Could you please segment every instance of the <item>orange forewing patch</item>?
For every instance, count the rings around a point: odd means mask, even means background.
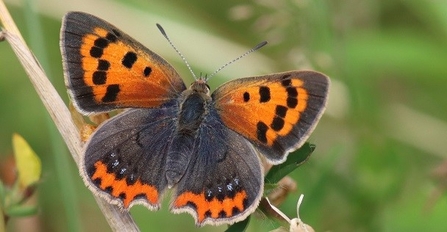
[[[262,122],[270,127],[266,132],[266,144],[270,146],[274,143],[278,136],[285,136],[289,134],[300,119],[301,113],[305,111],[307,107],[307,101],[309,96],[307,91],[304,87],[303,81],[299,79],[292,79],[290,88],[295,88],[298,94],[297,98],[297,105],[294,107],[288,107],[288,102],[289,94],[284,86],[278,81],[268,81],[262,80],[255,82],[247,83],[242,81],[227,85],[225,90],[218,90],[226,93],[219,101],[217,108],[222,111],[231,113],[221,114],[221,118],[226,125],[242,134],[252,140],[259,140],[257,136],[257,123]],[[276,110],[277,106],[288,108],[283,118],[284,124],[281,129],[277,130],[272,129],[270,125],[273,123],[275,116],[278,116]],[[259,92],[259,86],[264,86],[269,88],[270,94],[270,99],[265,102],[261,102],[261,96]],[[239,117],[242,115],[252,115],[249,117]],[[249,101],[245,96],[249,96]]]
[[[171,83],[174,75],[171,70],[159,62],[153,60],[146,52],[133,48],[130,44],[125,41],[119,40],[109,44],[102,50],[103,54],[99,59],[91,56],[90,51],[95,45],[95,41],[99,38],[106,37],[108,31],[102,28],[95,28],[93,34],[87,34],[83,37],[82,44],[80,51],[82,57],[81,61],[84,72],[84,83],[93,88],[94,98],[97,103],[101,104],[104,97],[107,93],[107,89],[109,85],[119,85],[120,91],[114,103],[124,106],[131,107],[150,107],[157,106],[172,98],[171,93],[168,91],[179,87],[179,83]],[[100,60],[107,61],[110,65],[106,73],[106,82],[103,84],[95,84],[93,80],[93,75],[98,69]],[[130,69],[125,67],[122,63],[122,58],[129,52],[137,53],[137,59]],[[151,71],[149,76],[144,76],[144,69],[150,67]]]
[[[177,197],[173,205],[177,208],[181,208],[187,206],[191,201],[196,207],[195,211],[197,212],[198,219],[197,219],[199,223],[203,222],[208,216],[214,219],[221,218],[220,214],[222,211],[225,212],[227,218],[234,216],[233,213],[233,209],[235,208],[241,212],[245,209],[244,205],[244,201],[247,197],[247,193],[245,191],[241,191],[236,193],[234,197],[232,198],[227,197],[221,201],[215,198],[209,201],[205,198],[205,193],[195,194],[191,192],[186,192]]]
[[[145,195],[147,200],[150,204],[155,205],[159,202],[159,198],[157,189],[153,186],[143,183],[138,179],[134,184],[130,185],[127,184],[125,179],[118,180],[113,173],[107,173],[107,166],[99,160],[95,164],[95,171],[91,178],[94,181],[100,178],[100,185],[96,187],[98,187],[104,191],[109,188],[111,188],[111,192],[108,193],[116,198],[119,198],[123,200],[123,204],[125,208],[128,208],[131,202],[138,196]]]

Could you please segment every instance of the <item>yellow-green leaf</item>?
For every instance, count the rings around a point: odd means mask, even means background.
[[[16,163],[17,168],[18,172],[19,182],[22,187],[27,187],[35,183],[40,179],[41,171],[41,162],[39,158],[31,148],[27,142],[19,134],[13,134],[13,146]]]

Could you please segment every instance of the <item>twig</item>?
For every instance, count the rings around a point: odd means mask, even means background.
[[[4,37],[10,44],[13,50],[27,73],[30,80],[47,110],[56,126],[63,138],[74,160],[79,167],[79,161],[82,154],[82,144],[80,140],[80,135],[78,130],[72,121],[70,112],[45,74],[41,66],[27,46],[9,13],[3,1],[0,0],[0,22],[3,24],[4,28],[2,33]],[[110,204],[101,198],[95,196],[97,203],[113,231],[139,231],[139,230],[129,213],[121,211],[118,207]]]

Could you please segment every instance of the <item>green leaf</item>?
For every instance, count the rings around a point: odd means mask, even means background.
[[[278,184],[276,183],[265,183],[264,186],[264,195],[268,195],[269,194],[278,187]]]
[[[38,210],[36,206],[27,206],[19,205],[15,205],[6,209],[6,215],[13,217],[24,217],[34,215],[36,214]]]
[[[228,227],[228,229],[224,232],[241,232],[246,230],[248,226],[248,225],[251,215],[244,220],[236,223]]]
[[[41,171],[41,162],[39,158],[32,149],[26,141],[19,134],[13,134],[13,142],[14,154],[16,162],[18,172],[19,180],[21,187],[27,187],[35,183],[40,179]]]
[[[276,183],[280,180],[298,167],[302,164],[307,161],[311,154],[315,149],[315,145],[309,143],[305,143],[301,148],[294,152],[288,155],[287,160],[283,163],[272,167],[267,174],[264,179],[264,183]]]

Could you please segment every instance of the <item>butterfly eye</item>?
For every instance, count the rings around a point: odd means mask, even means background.
[[[210,86],[206,83],[202,83],[201,86],[201,92],[206,93],[204,94],[209,95],[210,91]]]

